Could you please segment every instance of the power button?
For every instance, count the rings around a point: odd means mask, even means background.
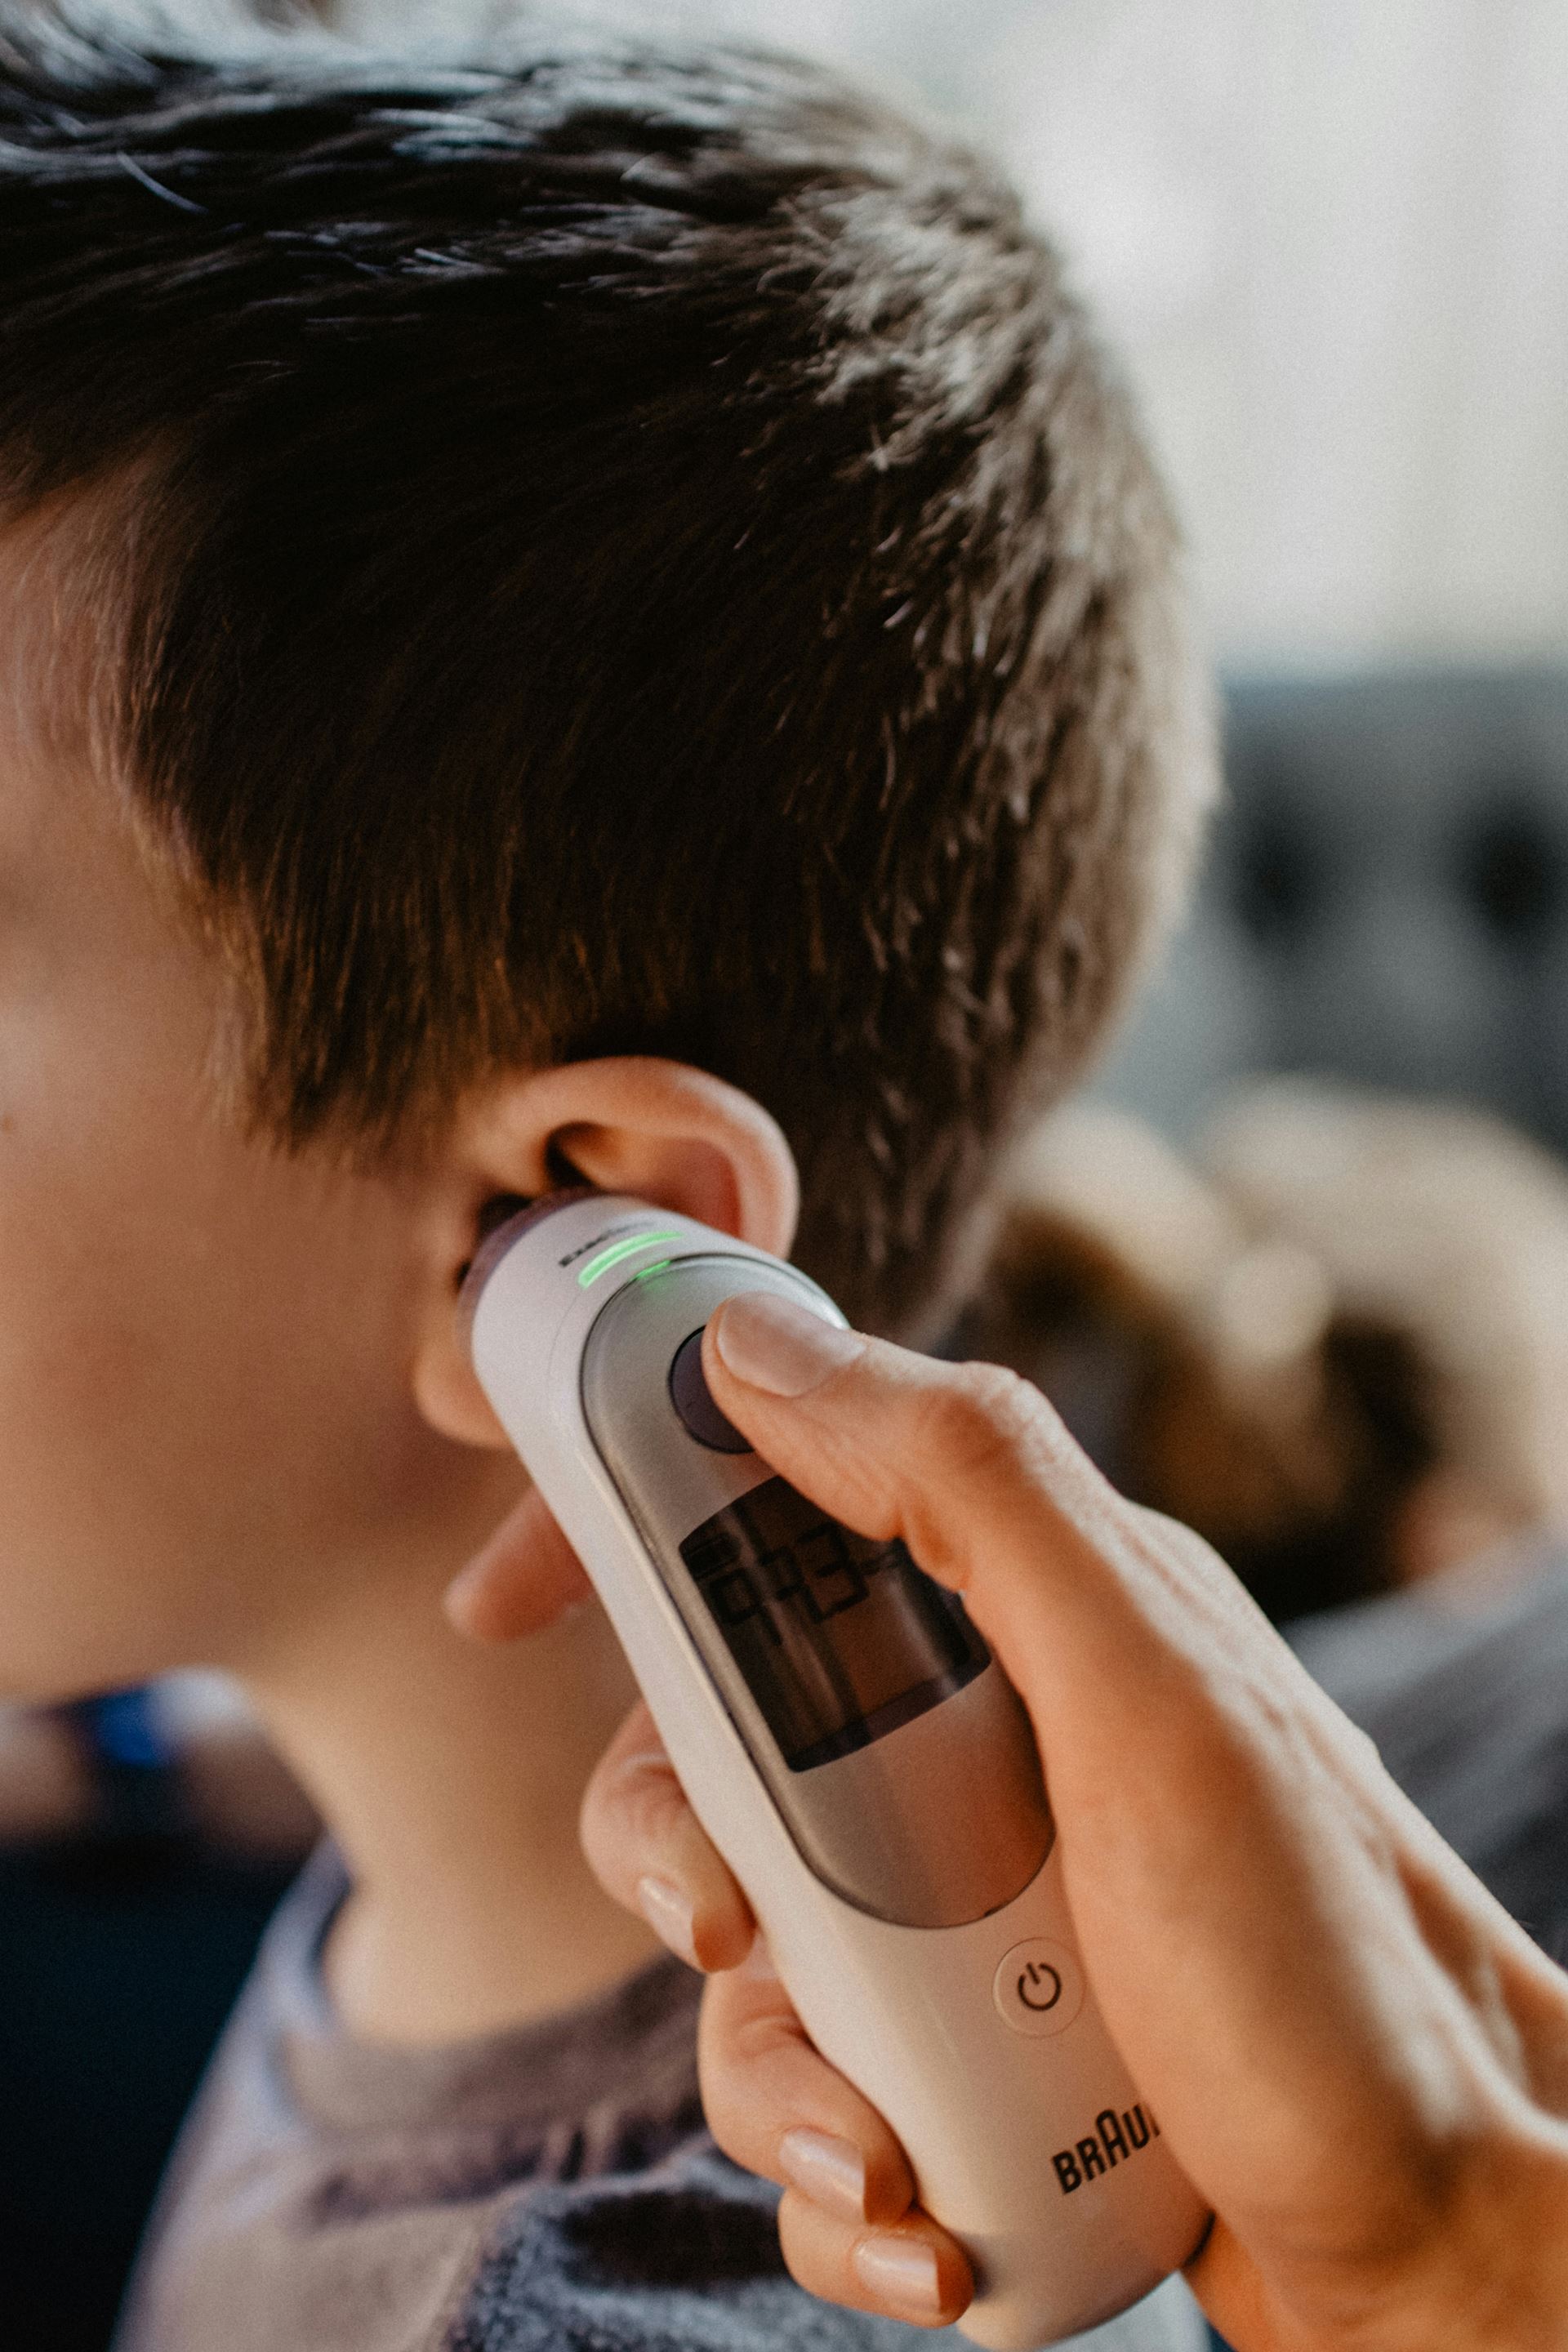
[[[1064,2032],[1076,2019],[1083,2000],[1083,1979],[1076,1958],[1064,1948],[1043,1939],[1030,1939],[1013,1947],[1000,1961],[994,1980],[994,2000],[1005,2022],[1015,2032],[1036,2038]]]
[[[702,1328],[699,1328],[684,1340],[675,1355],[668,1372],[668,1393],[678,1414],[690,1435],[705,1447],[721,1453],[742,1454],[752,1451],[749,1442],[719,1409],[708,1388],[702,1366]]]

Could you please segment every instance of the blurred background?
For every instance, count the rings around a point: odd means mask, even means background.
[[[1477,1099],[1568,1146],[1568,7],[1560,0],[718,0],[684,16],[814,48],[935,107],[1001,156],[1122,353],[1185,520],[1199,597],[1227,689],[1231,803],[1199,910],[1102,1083],[1177,1137],[1194,1131],[1212,1090],[1240,1072],[1305,1069]]]
[[[1568,1643],[1535,1627],[1532,1697],[1507,1645],[1561,1562],[1568,1504],[1568,0],[645,0],[644,16],[818,53],[946,118],[1002,158],[1121,352],[1184,516],[1196,588],[1225,689],[1228,793],[1196,905],[1083,1107],[1037,1138],[1021,1164],[990,1274],[954,1341],[1023,1365],[1129,1489],[1207,1531],[1373,1727],[1422,1801],[1552,1949],[1563,1922],[1538,1900],[1543,1869],[1567,1882]],[[158,2166],[264,1918],[312,1832],[309,1813],[222,1686],[196,1679],[45,1719],[0,1716],[0,2302],[5,2337],[38,2352],[100,2352]],[[1470,1664],[1473,1624],[1503,1628],[1504,1713],[1535,1727],[1529,1752],[1453,1730],[1485,1683]],[[344,0],[346,23],[442,25],[446,9]],[[1484,1790],[1529,1783],[1534,1808],[1502,1832]]]

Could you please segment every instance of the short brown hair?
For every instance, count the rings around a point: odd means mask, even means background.
[[[16,13],[0,59],[0,453],[15,507],[110,478],[134,484],[115,703],[120,745],[142,803],[247,983],[248,1102],[277,1136],[391,1137],[500,1066],[640,1050],[690,1059],[746,1087],[784,1122],[804,1171],[802,1257],[860,1320],[910,1330],[942,1292],[966,1212],[1016,1118],[1075,1071],[1121,997],[1182,876],[1210,782],[1206,699],[1184,639],[1171,520],[1122,394],[1046,246],[986,166],[801,64],[728,49],[541,32],[442,68],[255,32],[247,63],[47,37]]]

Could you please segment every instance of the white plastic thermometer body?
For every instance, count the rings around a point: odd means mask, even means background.
[[[578,1192],[526,1210],[489,1236],[464,1288],[473,1361],[489,1398],[602,1598],[693,1808],[748,1894],[784,1983],[816,2044],[885,2115],[911,2158],[922,2204],[967,2247],[980,2286],[963,2331],[994,2352],[1026,2352],[1121,2312],[1193,2253],[1207,2217],[1103,2029],[1075,1948],[1034,1740],[1022,1706],[956,1602],[917,1570],[903,1549],[850,1535],[777,1477],[715,1412],[700,1377],[700,1330],[726,1296],[775,1288],[841,1323],[833,1304],[800,1272],[710,1229],[629,1199]]]

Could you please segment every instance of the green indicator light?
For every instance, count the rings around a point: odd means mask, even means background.
[[[624,1237],[600,1252],[578,1271],[577,1279],[580,1286],[588,1287],[604,1274],[626,1259],[649,1248],[667,1244],[682,1238],[679,1233],[667,1231]]]
[[[646,1281],[660,1274],[667,1269],[673,1261],[668,1257],[645,1269],[640,1269],[633,1278],[638,1282]]]

